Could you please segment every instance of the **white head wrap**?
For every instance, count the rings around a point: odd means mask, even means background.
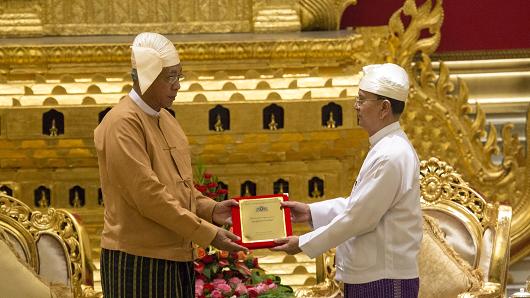
[[[397,100],[405,102],[408,96],[409,86],[408,74],[402,67],[395,64],[388,63],[384,64],[376,64],[363,67],[364,76],[362,78],[359,85],[359,89]]]
[[[136,36],[131,47],[131,58],[132,68],[137,69],[138,78],[142,95],[149,87],[161,72],[163,67],[173,66],[180,63],[179,55],[172,42],[162,35],[156,33],[144,32]]]

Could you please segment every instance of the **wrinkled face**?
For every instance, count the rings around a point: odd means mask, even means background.
[[[183,77],[182,72],[182,66],[179,64],[163,68],[161,72],[152,84],[144,94],[149,97],[154,104],[158,106],[159,109],[154,110],[158,110],[161,108],[170,108],[175,98],[180,87],[180,79]]]
[[[377,95],[363,90],[359,90],[358,97],[355,102],[354,107],[357,112],[357,121],[358,125],[367,131],[371,135],[376,131],[381,119],[380,120],[382,104],[384,100],[378,99]]]

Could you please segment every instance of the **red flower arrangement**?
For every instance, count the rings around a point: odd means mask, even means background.
[[[251,253],[247,254],[243,252],[231,253],[210,247],[206,249],[198,248],[198,259],[194,261],[196,279],[195,288],[195,298],[225,298],[229,297],[254,298],[294,297],[292,288],[281,284],[281,280],[279,276],[268,274],[259,266],[258,259],[253,257]],[[194,186],[205,195],[217,201],[225,200],[228,196],[228,191],[219,186],[217,177],[211,174],[206,172],[203,166],[198,166],[196,172],[198,179]]]
[[[228,190],[220,187],[219,182],[217,177],[211,174],[206,172],[203,166],[198,166],[196,172],[197,181],[195,183],[195,188],[199,190],[203,194],[217,201],[222,201],[226,199],[228,194]]]

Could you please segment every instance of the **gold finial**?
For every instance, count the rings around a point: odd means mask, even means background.
[[[318,189],[318,186],[316,181],[314,181],[313,184],[313,191],[311,193],[311,197],[316,198],[320,198],[322,194],[321,193]]]
[[[52,127],[50,129],[50,134],[48,135],[53,136],[57,136],[58,134],[58,128],[57,130],[55,119],[52,119]]]
[[[333,118],[333,113],[331,110],[329,114],[329,120],[328,118],[326,127],[329,128],[336,128],[336,123]]]
[[[272,112],[271,114],[271,119],[268,125],[270,131],[271,130],[277,130],[277,122],[275,120],[275,116]]]
[[[220,132],[224,131],[223,126],[221,119],[221,118],[220,114],[217,114],[216,119],[216,121],[214,125],[215,127],[215,131]]]
[[[81,207],[81,201],[79,197],[79,195],[77,191],[74,191],[74,197],[72,203],[72,204],[74,208],[78,208]]]
[[[252,196],[252,194],[250,192],[248,184],[245,185],[245,190],[243,196]]]
[[[280,185],[278,193],[283,194],[284,192],[283,183],[280,182]]]
[[[43,208],[47,208],[48,206],[48,202],[46,198],[46,194],[44,189],[41,189],[40,197],[38,201],[38,207]]]

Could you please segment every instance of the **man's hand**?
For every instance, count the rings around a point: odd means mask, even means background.
[[[291,255],[293,255],[301,252],[302,251],[299,247],[299,237],[297,236],[290,236],[286,238],[275,239],[274,242],[281,245],[272,248],[269,250],[276,251],[283,251]]]
[[[244,251],[248,254],[248,249],[244,247],[239,245],[232,241],[237,241],[241,239],[234,234],[229,231],[225,230],[221,228],[218,228],[218,231],[215,237],[211,243],[211,245],[215,247],[220,250],[223,250],[231,252],[238,251]]]
[[[312,224],[312,220],[311,213],[309,205],[304,203],[292,201],[284,201],[286,202],[281,202],[282,209],[283,208],[290,208],[291,214],[291,221],[295,223],[307,223]]]
[[[239,203],[235,200],[231,199],[229,200],[225,200],[217,203],[214,208],[213,213],[212,219],[215,224],[219,225],[223,225],[227,224],[230,225],[232,224],[231,213],[232,207],[237,207]]]

